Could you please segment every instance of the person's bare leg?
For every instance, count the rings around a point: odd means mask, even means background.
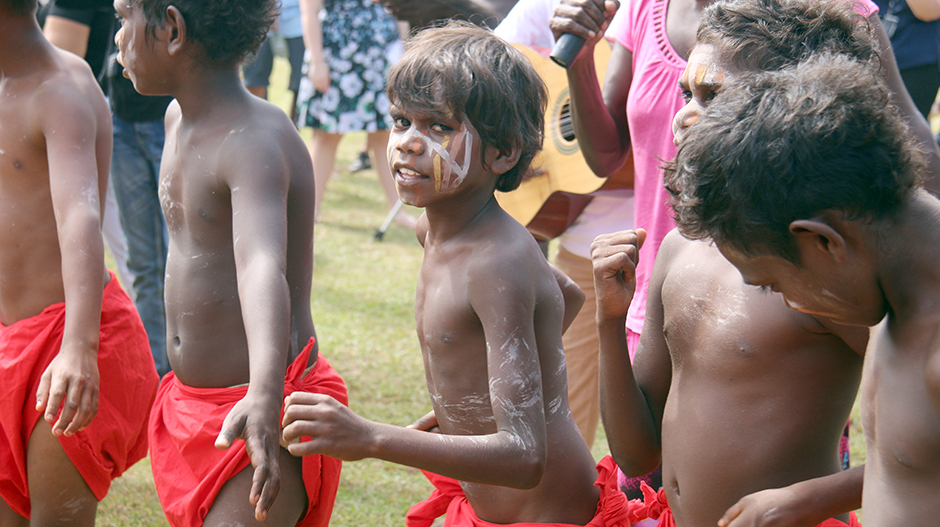
[[[379,181],[385,195],[389,212],[398,203],[399,199],[396,186],[392,177],[387,157],[387,147],[389,136],[389,131],[381,131],[368,134],[367,142],[372,154]],[[416,222],[416,218],[400,209],[395,218],[395,223],[410,229],[414,229]]]
[[[314,171],[315,185],[315,217],[319,219],[321,211],[320,205],[323,199],[328,181],[332,174],[334,167],[337,148],[342,137],[342,134],[334,134],[325,132],[321,130],[314,130],[310,149]]]
[[[32,431],[27,448],[27,468],[31,505],[31,517],[28,524],[32,527],[61,525],[94,527],[98,501],[78,471],[65,453],[58,439],[52,434],[50,425],[41,418]]]
[[[279,451],[280,475],[280,488],[277,496],[263,523],[257,521],[254,515],[255,507],[248,502],[254,468],[250,465],[225,483],[207,515],[204,523],[204,527],[221,527],[236,526],[293,527],[307,510],[307,499],[302,476],[301,459],[293,456],[281,447]]]

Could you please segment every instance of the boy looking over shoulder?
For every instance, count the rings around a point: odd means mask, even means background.
[[[568,409],[565,366],[560,334],[584,298],[574,299],[567,311],[562,287],[530,234],[498,206],[493,192],[516,189],[541,144],[546,94],[544,84],[522,54],[489,32],[463,23],[421,31],[407,46],[407,51],[391,72],[388,89],[394,122],[388,154],[402,201],[425,209],[417,233],[425,251],[416,294],[416,321],[431,402],[441,434],[368,421],[325,396],[295,393],[286,400],[284,438],[293,454],[322,453],[348,460],[372,457],[423,469],[437,488],[431,499],[412,508],[407,518],[410,526],[426,526],[446,511],[446,526],[474,525],[481,520],[501,524],[628,525],[626,497],[619,491],[611,460],[596,465]]]
[[[265,525],[327,525],[338,484],[340,461],[316,456],[300,461],[279,446],[282,398],[298,389],[326,393],[346,403],[345,384],[318,351],[310,309],[313,244],[313,178],[309,154],[288,117],[279,108],[250,94],[241,83],[239,63],[260,45],[276,13],[275,1],[225,0],[115,0],[115,8],[124,21],[116,39],[121,63],[140,94],[174,96],[166,116],[166,140],[160,174],[160,197],[169,232],[166,284],[168,358],[173,370],[161,383],[150,424],[151,457],[157,490],[170,523],[175,526],[249,524],[266,520]]]
[[[778,291],[792,309],[848,324],[875,326],[865,361],[861,399],[867,454],[862,504],[867,526],[930,525],[940,516],[940,346],[938,341],[940,285],[936,263],[940,229],[940,203],[920,187],[925,165],[902,118],[888,102],[888,92],[871,65],[842,56],[823,54],[787,70],[743,76],[716,96],[702,117],[688,130],[667,180],[675,201],[679,229],[690,238],[711,240],[738,270],[746,283]]]
[[[36,0],[1,0],[0,5],[0,201],[0,365],[0,384],[4,390],[0,413],[0,525],[94,525],[98,502],[107,494],[111,481],[147,453],[145,428],[158,381],[143,326],[131,302],[112,273],[105,268],[100,226],[111,151],[111,124],[107,104],[86,62],[50,45],[36,24]]]

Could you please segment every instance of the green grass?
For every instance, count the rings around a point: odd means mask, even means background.
[[[429,410],[420,351],[414,328],[414,290],[423,252],[412,232],[392,224],[380,243],[373,239],[386,214],[384,199],[373,170],[352,174],[346,169],[363,146],[364,134],[352,134],[342,141],[337,158],[336,173],[330,182],[315,234],[315,264],[312,299],[313,313],[322,350],[347,383],[351,407],[364,418],[405,426]],[[410,505],[427,497],[432,487],[417,470],[375,460],[345,463],[331,525],[338,527],[404,525],[404,515]],[[110,493],[99,506],[98,526],[167,526],[154,488],[149,459],[139,462],[113,483]],[[284,109],[290,102],[286,89],[286,62],[278,58],[269,98]],[[864,460],[864,447],[856,408],[853,419],[852,455],[853,465]],[[593,451],[596,460],[608,453],[604,431],[600,428]],[[309,129],[302,134],[309,139]]]

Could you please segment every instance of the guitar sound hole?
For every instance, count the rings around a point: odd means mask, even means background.
[[[559,130],[563,139],[568,142],[575,142],[576,140],[570,106],[570,99],[566,99],[560,110],[559,119]]]

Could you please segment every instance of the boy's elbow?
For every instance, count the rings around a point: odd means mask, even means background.
[[[514,483],[510,486],[521,489],[531,489],[537,486],[541,481],[545,468],[546,461],[544,455],[540,456],[534,455],[524,455],[515,474]]]
[[[611,450],[611,455],[619,468],[627,476],[633,478],[645,476],[655,470],[661,464],[661,457],[659,454],[651,453],[638,459],[635,455],[631,456],[622,455]]]

